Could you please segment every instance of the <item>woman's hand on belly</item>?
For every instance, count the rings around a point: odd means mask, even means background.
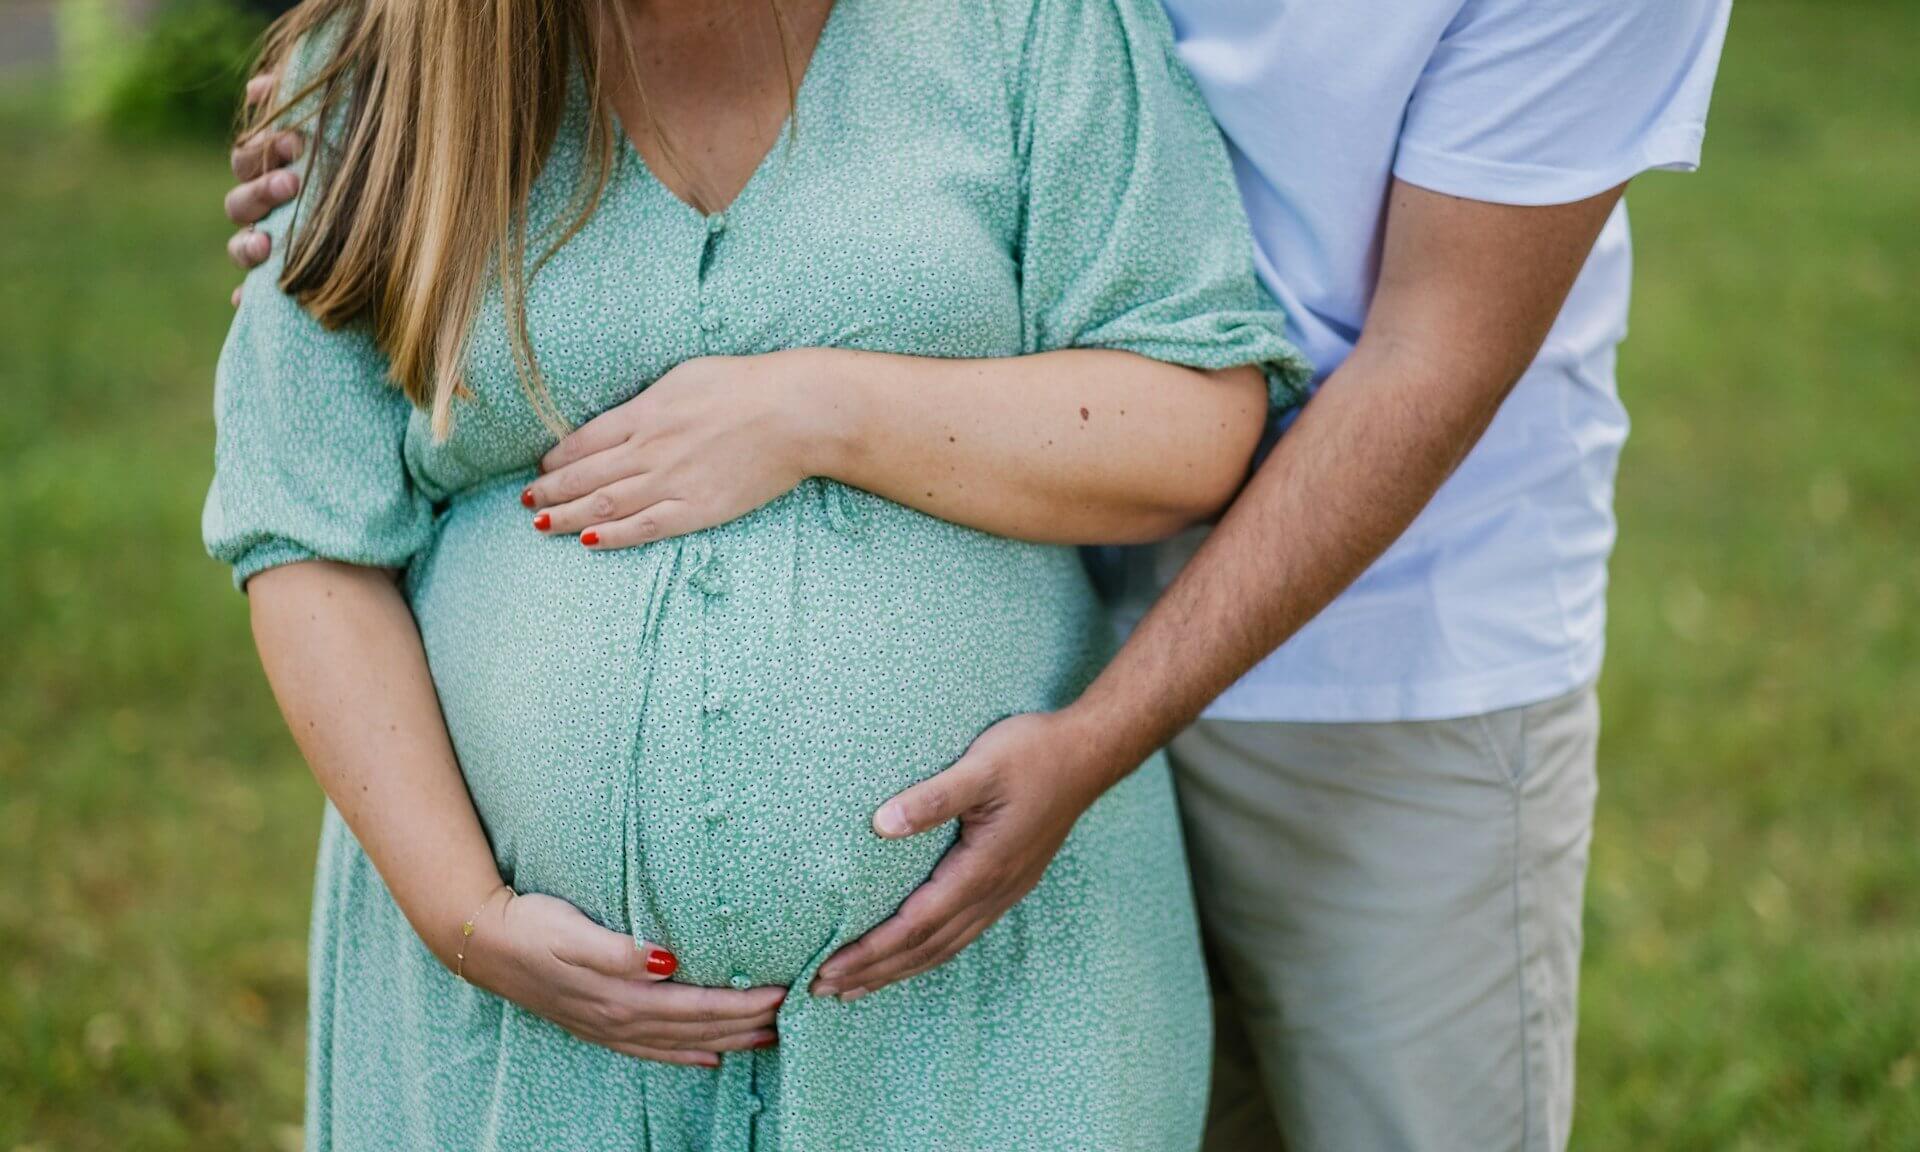
[[[830,414],[812,410],[797,359],[789,352],[755,356],[698,358],[681,363],[632,399],[602,414],[564,438],[542,461],[543,475],[522,494],[522,504],[535,511],[535,529],[550,534],[578,534],[586,547],[603,550],[625,548],[694,532],[731,521],[790,491],[811,474],[809,452],[830,422]]]
[[[965,360],[824,348],[794,348],[760,356],[699,358],[682,363],[632,400],[603,414],[562,440],[542,461],[546,474],[522,494],[539,531],[577,533],[590,549],[629,547],[718,525],[746,514],[816,475],[930,516],[993,535],[1046,544],[1139,543],[1159,539],[1220,512],[1244,481],[1269,408],[1265,378],[1253,365],[1203,372],[1120,351],[1086,348]]]
[[[775,1016],[787,990],[773,987],[733,990],[666,983],[678,963],[670,952],[601,927],[565,901],[542,895],[509,895],[505,901],[493,900],[476,920],[463,966],[468,981],[547,1019],[582,1040],[638,1058],[685,1065],[717,1067],[720,1052],[772,1046],[776,1041]]]

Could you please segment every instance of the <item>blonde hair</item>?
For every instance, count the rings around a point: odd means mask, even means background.
[[[476,310],[491,277],[497,274],[520,382],[544,424],[559,435],[568,428],[541,379],[526,326],[528,199],[561,126],[573,67],[582,69],[589,103],[589,129],[572,211],[557,227],[541,261],[578,232],[596,207],[612,173],[615,126],[600,83],[607,66],[592,0],[306,0],[271,25],[261,51],[262,67],[279,72],[304,64],[276,100],[250,117],[243,128],[304,127],[316,155],[279,284],[325,326],[334,329],[365,318],[389,362],[391,381],[430,416],[436,438],[449,434],[455,397],[464,396],[463,357]]]

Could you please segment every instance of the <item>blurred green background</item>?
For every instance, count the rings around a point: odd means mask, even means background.
[[[1631,195],[1640,258],[1633,330],[1621,374],[1637,424],[1621,478],[1600,818],[1590,893],[1575,1148],[1596,1149],[1920,1150],[1920,463],[1920,4],[1741,0],[1718,89],[1703,174],[1645,177]],[[110,87],[84,119],[45,71],[16,59],[0,78],[0,662],[0,1150],[291,1149],[299,1145],[305,929],[320,796],[283,731],[252,654],[244,602],[198,546],[198,508],[210,470],[209,386],[235,276],[222,257],[223,148],[118,117]]]

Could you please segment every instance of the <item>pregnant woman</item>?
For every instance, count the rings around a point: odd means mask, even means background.
[[[268,41],[286,105],[268,117],[313,139],[300,199],[264,222],[273,257],[248,278],[219,367],[217,464],[204,535],[248,593],[262,660],[291,727],[328,796],[312,929],[307,1148],[828,1152],[1001,1149],[1176,1150],[1197,1146],[1209,1058],[1205,989],[1168,779],[1157,759],[1093,805],[1033,893],[947,966],[871,994],[809,995],[820,962],[890,913],[938,863],[940,839],[882,840],[869,822],[882,800],[950,763],[995,719],[1069,700],[1109,653],[1108,627],[1071,544],[1152,539],[1218,510],[1242,478],[1274,396],[1287,400],[1302,371],[1256,281],[1223,146],[1178,64],[1154,0],[850,0],[757,4],[308,0]]]

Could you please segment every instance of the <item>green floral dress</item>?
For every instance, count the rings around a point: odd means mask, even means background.
[[[818,479],[727,525],[632,550],[598,553],[534,531],[517,495],[552,442],[520,389],[498,298],[482,306],[451,438],[435,444],[425,417],[383,381],[384,362],[365,331],[325,331],[276,288],[291,211],[267,221],[277,258],[251,275],[218,368],[217,470],[203,518],[207,546],[241,581],[268,567],[315,557],[401,569],[464,776],[508,883],[569,900],[603,925],[669,946],[683,961],[675,979],[703,985],[791,985],[776,1049],[727,1055],[718,1070],[660,1065],[606,1052],[455,978],[428,954],[332,807],[325,816],[311,930],[308,1152],[453,1149],[837,1152],[1002,1149],[1174,1152],[1198,1145],[1211,1055],[1205,982],[1167,770],[1158,756],[1089,810],[1036,891],[951,963],[848,1005],[804,993],[817,964],[890,913],[936,864],[952,832],[884,843],[868,827],[883,799],[949,764],[994,720],[1068,702],[1111,653],[1110,626],[1073,549],[999,539]],[[629,147],[594,218],[532,281],[530,332],[550,389],[567,419],[585,422],[691,357],[824,345],[940,357],[1010,356],[1069,347],[1124,349],[1197,368],[1260,364],[1287,398],[1302,372],[1272,301],[1258,288],[1226,154],[1152,0],[839,0],[797,97],[796,122],[724,215],[702,216],[668,193]],[[577,100],[533,197],[534,226],[562,218],[578,171],[585,119]]]

